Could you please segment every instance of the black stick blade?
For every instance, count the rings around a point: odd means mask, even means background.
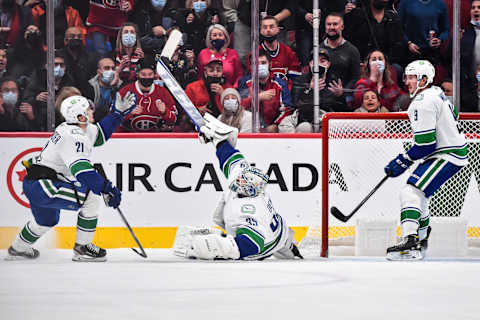
[[[148,258],[147,257],[146,253],[142,250],[142,252],[137,251],[135,248],[131,248],[133,251],[139,255],[144,258]]]
[[[349,216],[345,216],[337,207],[333,206],[330,211],[331,211],[331,213],[334,217],[343,222],[347,222],[348,221],[350,217]]]

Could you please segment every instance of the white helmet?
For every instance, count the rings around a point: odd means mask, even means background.
[[[88,112],[88,108],[90,107],[90,103],[88,101],[85,97],[76,95],[77,96],[72,96],[65,99],[61,104],[60,110],[62,115],[65,119],[67,123],[72,124],[83,124],[88,123],[89,119]],[[84,116],[87,120],[82,122],[77,118],[80,116]]]
[[[268,175],[264,174],[260,169],[251,166],[247,164],[242,164],[243,169],[236,179],[230,183],[229,188],[233,191],[243,196],[251,197],[255,197],[261,194],[264,190],[269,179]]]
[[[416,94],[419,89],[423,89],[433,82],[435,75],[435,69],[433,65],[427,60],[416,60],[407,65],[404,72],[404,76],[411,75],[415,75],[417,78],[417,88],[413,94],[409,94],[412,99]],[[424,76],[427,77],[427,81],[424,87],[420,87],[418,86],[420,82]]]

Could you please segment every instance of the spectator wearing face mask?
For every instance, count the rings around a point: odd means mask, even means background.
[[[63,36],[68,28],[77,27],[81,32],[83,36],[82,40],[84,40],[86,35],[86,29],[78,11],[70,6],[65,5],[65,0],[54,0],[55,39],[55,48],[59,49],[64,47],[64,38]],[[46,35],[46,5],[43,1],[32,8],[32,12],[34,23],[39,27],[41,34]]]
[[[95,106],[94,118],[96,122],[100,121],[104,116],[108,114],[111,106],[116,94],[123,83],[120,79],[118,73],[115,69],[115,65],[112,59],[108,58],[103,58],[98,61],[97,70],[97,74],[88,81],[89,87],[87,91],[85,91],[84,96],[92,100]]]
[[[291,80],[300,75],[301,75],[300,63],[294,51],[290,47],[278,40],[278,35],[280,32],[278,21],[274,16],[266,16],[261,19],[260,34],[260,48],[269,54],[271,58],[271,70],[272,74],[280,78],[288,83],[291,89]],[[249,54],[247,65],[247,72],[251,74],[251,54]]]
[[[222,112],[223,108],[220,99],[221,95],[226,88],[231,87],[229,84],[225,83],[223,76],[223,61],[215,57],[212,57],[208,64],[205,66],[203,79],[198,80],[187,85],[185,92],[192,102],[202,115],[207,112],[216,117]]]
[[[452,79],[446,78],[448,79],[445,79],[441,82],[440,87],[449,101],[453,104],[454,104],[453,97],[453,83]]]
[[[198,56],[198,73],[203,76],[205,65],[214,57],[222,60],[223,69],[223,73],[226,83],[232,86],[236,84],[243,74],[243,73],[239,57],[235,50],[228,48],[230,41],[229,35],[226,29],[222,25],[216,24],[209,27],[208,32],[207,31],[206,42],[207,48],[203,49]]]
[[[31,77],[33,72],[41,67],[40,61],[45,61],[46,54],[44,46],[43,39],[37,26],[32,24],[25,29],[22,36],[9,53],[9,68],[12,76],[17,79],[23,76],[26,77]]]
[[[116,48],[116,68],[120,75],[120,79],[125,83],[130,83],[136,80],[136,67],[144,57],[144,53],[141,47],[140,40],[137,36],[138,34],[138,29],[137,25],[129,22],[123,24],[118,33]]]
[[[258,69],[259,85],[260,89],[259,94],[260,124],[262,132],[278,132],[279,125],[285,117],[289,116],[292,112],[292,104],[290,92],[287,83],[283,80],[273,75],[270,70],[271,64],[270,56],[265,50],[260,50],[258,61],[259,62]],[[241,79],[238,83],[238,90],[242,98],[241,104],[247,109],[252,109],[252,82],[251,75]]]
[[[89,0],[89,14],[87,18],[86,23],[88,34],[92,42],[93,51],[101,58],[106,57],[108,53],[107,50],[107,42],[113,43],[113,39],[117,36],[124,23],[128,21],[128,14],[134,9],[135,5],[138,0],[123,0],[119,1],[93,0]]]
[[[252,113],[244,109],[242,105],[240,104],[241,100],[240,94],[233,88],[228,88],[223,91],[221,98],[221,102],[223,106],[222,112],[219,116],[218,119],[224,123],[233,127],[239,129],[239,132],[252,132]]]
[[[32,131],[36,130],[35,116],[33,111],[33,107],[28,103],[24,102],[20,103],[19,90],[18,86],[14,79],[10,78],[5,78],[0,85],[0,131]]]
[[[22,32],[28,26],[33,24],[31,9],[20,5],[15,2],[15,0],[2,0],[0,3],[0,45],[4,45],[11,46],[15,45],[20,38],[21,38]]]
[[[32,74],[31,79],[26,87],[24,96],[26,101],[33,106],[35,114],[35,120],[40,131],[47,131],[47,99],[48,95],[47,88],[47,76],[46,63],[44,62],[42,69],[38,69]],[[56,50],[54,60],[54,78],[55,94],[57,95],[61,88],[68,86],[73,86],[74,81],[66,70],[64,59],[64,54],[62,50]]]
[[[81,29],[76,27],[71,27],[66,30],[64,40],[65,50],[64,48],[65,56],[65,62],[66,68],[74,82],[74,86],[78,88],[81,92],[85,92],[89,86],[88,81],[95,73],[98,58],[95,54],[86,50],[84,43],[84,35]]]
[[[355,84],[354,97],[354,107],[357,108],[362,104],[362,98],[365,91],[370,90],[376,92],[380,99],[380,103],[390,111],[398,111],[395,106],[398,98],[405,94],[394,81],[395,77],[392,74],[392,70],[384,54],[380,51],[376,50],[367,55],[365,62],[364,76]]]
[[[179,0],[145,0],[137,2],[134,9],[129,15],[129,21],[138,25],[140,35],[142,36],[149,34],[154,26],[160,26],[165,30],[167,30],[173,26],[175,22],[175,14],[180,2]]]
[[[224,24],[222,13],[211,5],[212,0],[185,0],[185,10],[178,10],[176,19],[178,25],[186,37],[185,45],[187,44],[193,48],[195,54],[198,56],[201,50],[205,48],[205,41],[208,28],[212,25],[217,24],[225,25]]]
[[[149,132],[172,131],[177,119],[177,111],[174,100],[167,89],[154,83],[155,73],[155,67],[153,59],[145,59],[140,66],[138,73],[138,80],[123,87],[119,91],[119,96],[124,97],[127,92],[133,92],[137,98],[137,106],[124,120],[118,131],[121,132]]]

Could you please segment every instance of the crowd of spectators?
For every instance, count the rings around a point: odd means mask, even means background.
[[[108,113],[117,93],[123,95],[130,90],[137,95],[137,106],[120,127],[120,132],[193,132],[193,126],[156,72],[155,63],[172,31],[177,29],[183,34],[179,44],[167,66],[201,114],[209,113],[244,132],[252,131],[251,24],[251,0],[54,0],[55,33],[55,55],[54,62],[56,125],[63,121],[59,110],[62,100],[77,93],[86,96],[95,108],[95,121],[99,121]],[[452,32],[460,32],[461,40],[460,71],[461,93],[460,112],[480,112],[480,0],[461,0],[461,30],[452,30],[453,0],[319,0],[320,12],[319,88],[321,112],[396,112],[408,109],[409,99],[403,80],[403,69],[413,60],[428,59],[436,68],[435,84],[443,89],[448,99],[452,99]],[[312,0],[259,0],[260,37],[258,62],[260,123],[262,132],[311,132],[313,119],[313,27]],[[0,131],[47,131],[46,0],[0,0]]]

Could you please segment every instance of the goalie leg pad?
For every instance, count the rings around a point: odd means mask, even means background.
[[[216,147],[221,141],[228,141],[234,148],[236,145],[238,134],[238,129],[225,124],[211,115],[207,113],[204,115],[205,125],[200,128],[200,131],[206,139],[206,141],[200,134],[199,138],[205,140],[202,142],[212,141]]]
[[[231,235],[223,236],[216,234],[210,234],[206,235],[190,235],[190,244],[185,249],[185,257],[190,258],[196,258],[205,260],[226,259],[232,259],[236,260],[240,258],[240,253],[234,238]]]

